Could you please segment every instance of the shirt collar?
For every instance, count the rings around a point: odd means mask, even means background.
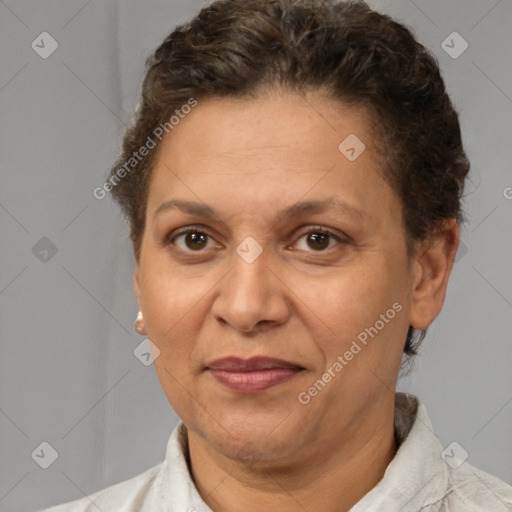
[[[442,447],[434,431],[425,407],[416,396],[408,393],[396,392],[395,397],[395,407],[394,424],[398,450],[395,456],[388,466],[380,482],[355,505],[351,508],[349,512],[366,512],[370,510],[393,510],[406,512],[413,510],[417,511],[430,505],[429,512],[437,512],[440,508],[442,499],[446,494],[446,490],[448,486],[448,472],[442,456]]]
[[[186,428],[181,420],[170,436],[167,446],[165,459],[162,465],[155,485],[161,501],[162,511],[171,512],[178,510],[186,512],[213,512],[204,502],[198,492],[189,469],[189,454]]]
[[[395,397],[394,426],[398,449],[397,453],[387,468],[380,482],[355,505],[351,508],[349,512],[367,512],[371,510],[393,510],[400,511],[417,510],[428,505],[433,506],[428,511],[435,512],[441,509],[436,504],[445,496],[448,482],[448,474],[442,455],[442,447],[432,428],[426,409],[416,396],[408,393],[396,392]],[[193,481],[188,464],[189,459],[186,426],[180,421],[172,433],[167,445],[166,456],[159,473],[156,484],[162,503],[162,510],[169,512],[177,510],[200,512],[212,512],[210,508],[204,503]]]

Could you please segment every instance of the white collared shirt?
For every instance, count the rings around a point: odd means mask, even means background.
[[[426,409],[415,395],[397,392],[395,403],[395,435],[399,449],[379,483],[351,508],[349,512],[508,512],[512,511],[512,487],[498,478],[476,468],[463,459],[465,454],[458,445],[448,446],[444,451],[433,431]],[[174,429],[167,444],[165,461],[135,477],[106,488],[87,497],[47,509],[41,512],[156,512],[212,512],[199,495],[188,469],[186,458],[186,429],[181,421]]]

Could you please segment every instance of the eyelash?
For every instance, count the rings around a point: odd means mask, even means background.
[[[322,250],[315,251],[313,250],[307,252],[327,253],[339,245],[348,244],[348,240],[342,238],[330,230],[319,226],[314,226],[309,228],[300,235],[297,241],[309,234],[321,234],[326,235],[336,240],[337,244],[333,247]],[[193,226],[171,234],[164,240],[164,246],[169,246],[174,245],[174,241],[180,236],[192,233],[203,234],[211,238],[214,238],[199,226]],[[205,252],[205,249],[196,251],[177,248],[180,251],[187,253],[198,253]]]

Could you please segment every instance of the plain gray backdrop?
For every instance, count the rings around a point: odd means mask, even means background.
[[[81,497],[138,474],[163,460],[167,440],[178,419],[166,400],[152,366],[144,366],[133,354],[143,338],[132,331],[137,309],[132,286],[133,257],[126,223],[110,198],[95,200],[92,190],[101,185],[120,148],[122,133],[137,102],[146,57],[178,23],[188,20],[205,3],[197,0],[46,0],[6,0],[0,3],[0,160],[1,164],[0,211],[1,240],[0,249],[0,511],[28,512]],[[412,374],[400,380],[399,389],[417,394],[425,404],[443,448],[455,440],[470,454],[467,461],[512,483],[512,268],[512,64],[512,2],[508,0],[375,0],[368,3],[409,26],[421,42],[437,56],[448,90],[460,115],[464,143],[472,165],[464,202],[469,221],[462,231],[462,243],[450,282],[444,309],[430,329]],[[58,456],[46,470],[40,466],[49,462],[54,449]],[[454,59],[467,41],[468,48]]]

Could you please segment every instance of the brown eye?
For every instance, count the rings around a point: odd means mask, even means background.
[[[182,250],[190,252],[190,251],[199,252],[206,247],[207,247],[209,235],[203,232],[196,229],[190,229],[177,234],[170,239],[169,238],[168,244],[173,244],[180,238],[184,241],[181,245],[177,243],[175,244]]]
[[[194,250],[200,249],[204,248],[207,244],[207,235],[203,233],[194,231],[186,234],[185,238],[185,242],[188,247]]]
[[[319,249],[324,249],[328,247],[329,243],[329,235],[325,233],[310,233],[308,236],[308,243],[311,242],[310,246],[316,250]]]
[[[301,236],[299,240],[305,239],[305,243],[306,247],[306,252],[311,252],[311,248],[315,252],[327,252],[325,251],[334,245],[330,245],[333,240],[338,244],[343,243],[342,239],[332,232],[324,229],[316,228],[305,233]]]

